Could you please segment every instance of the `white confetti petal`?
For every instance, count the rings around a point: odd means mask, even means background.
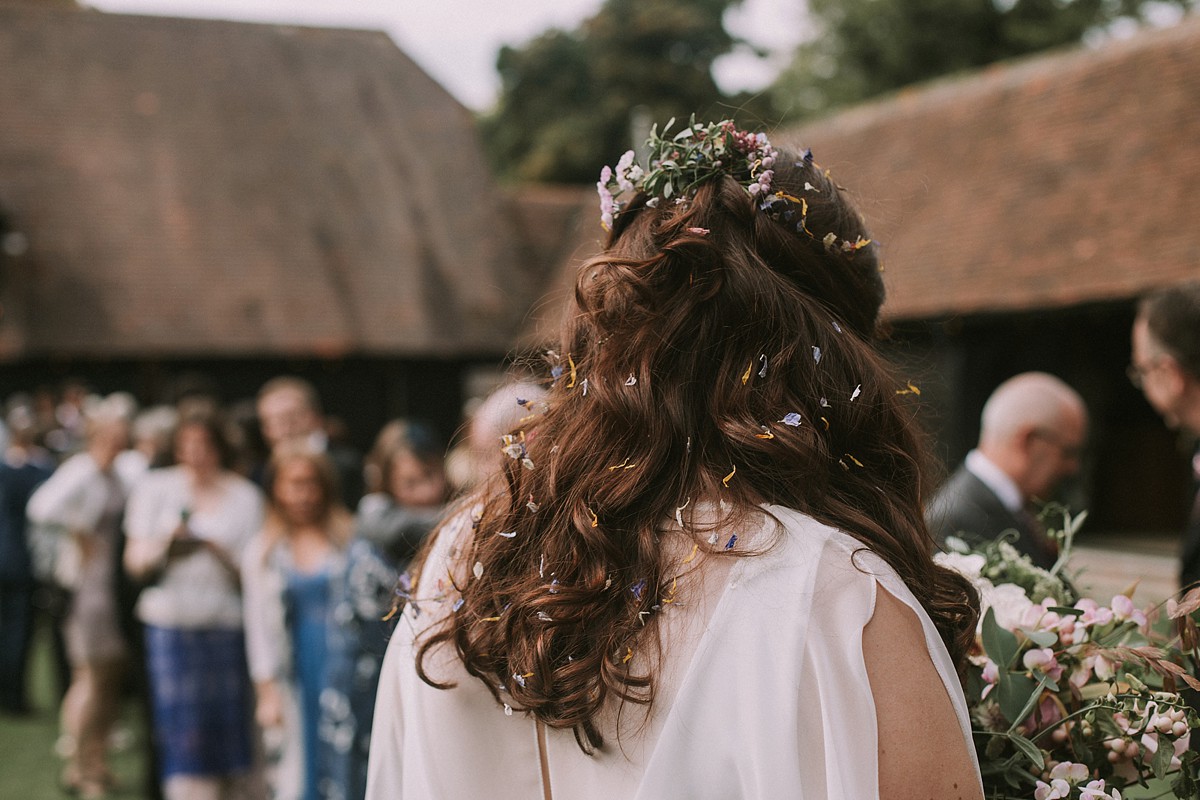
[[[861,393],[861,384],[858,384],[852,393],[850,400],[852,403]]]
[[[820,347],[815,345],[811,347],[814,360],[816,364],[820,363],[822,356],[822,352]]]
[[[481,579],[484,572],[484,567],[481,561],[477,561],[473,567],[473,573],[476,579]]]

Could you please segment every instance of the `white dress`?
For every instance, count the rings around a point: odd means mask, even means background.
[[[657,696],[649,719],[641,706],[627,706],[620,717],[620,741],[612,734],[619,722],[613,713],[601,722],[606,748],[590,757],[581,753],[570,731],[548,729],[516,711],[509,717],[477,680],[467,675],[447,647],[430,660],[432,678],[457,680],[457,689],[439,690],[422,683],[413,666],[419,634],[447,610],[444,603],[420,602],[420,614],[407,607],[387,652],[378,694],[367,796],[369,800],[477,798],[500,800],[675,798],[725,800],[766,797],[829,800],[878,798],[876,713],[862,648],[862,631],[872,617],[878,585],[909,606],[922,622],[927,648],[956,712],[968,752],[974,757],[966,705],[951,659],[927,614],[892,569],[855,539],[792,510],[771,505],[754,530],[739,530],[737,547],[765,551],[745,558],[711,557],[679,584],[678,599],[660,617],[663,659],[657,670]],[[443,535],[428,559],[419,586],[430,586],[446,573],[454,535]],[[646,654],[634,653],[635,672],[646,668]]]

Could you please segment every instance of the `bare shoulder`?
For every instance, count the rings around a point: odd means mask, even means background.
[[[878,584],[874,613],[863,634],[863,651],[876,709],[879,735],[879,779],[881,800],[982,800],[982,791],[955,710],[927,648],[921,622],[913,610]]]

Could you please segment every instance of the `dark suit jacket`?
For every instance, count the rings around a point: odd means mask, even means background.
[[[1040,546],[1037,532],[1023,519],[1005,507],[993,491],[963,465],[960,466],[932,497],[926,507],[926,521],[938,544],[943,545],[947,536],[956,535],[970,543],[992,540],[1008,530],[1015,530],[1020,535],[1013,545],[1021,552],[1029,556],[1035,565],[1048,569],[1054,566],[1056,558],[1047,548]]]

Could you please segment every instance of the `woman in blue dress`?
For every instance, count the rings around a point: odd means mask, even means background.
[[[362,798],[374,696],[387,630],[386,616],[397,576],[368,542],[352,539],[353,517],[339,502],[334,468],[325,456],[299,445],[281,448],[272,459],[267,524],[247,549],[243,566],[248,660],[256,691],[256,718],[263,731],[268,757],[268,780],[275,800],[340,800]]]

